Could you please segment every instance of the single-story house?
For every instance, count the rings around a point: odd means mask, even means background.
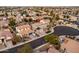
[[[13,36],[9,29],[4,29],[0,31],[0,43],[3,44],[4,42],[5,46],[10,47],[13,45],[12,42],[12,40]]]
[[[27,35],[32,32],[31,27],[30,25],[26,24],[25,25],[21,25],[16,27],[16,31],[19,33],[16,33],[22,37],[26,35]]]
[[[37,22],[33,24],[32,23],[32,27],[34,30],[39,27],[45,29],[43,28],[47,28],[47,25],[49,25],[50,20],[46,20],[48,19],[44,20],[40,20],[40,22]]]

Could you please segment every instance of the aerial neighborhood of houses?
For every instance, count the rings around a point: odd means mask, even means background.
[[[79,54],[79,7],[0,7],[0,52],[13,52],[11,53],[16,52],[14,53],[21,52],[25,53],[29,52],[30,54],[30,52],[37,53],[66,53],[73,52],[71,53],[78,52]]]

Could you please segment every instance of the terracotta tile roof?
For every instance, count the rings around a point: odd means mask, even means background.
[[[12,34],[9,29],[4,29],[0,31],[0,38],[3,37],[7,40],[10,38],[13,38]]]
[[[17,30],[19,34],[24,35],[28,34],[28,33],[32,32],[30,25],[20,25],[22,26],[17,26],[16,29]]]

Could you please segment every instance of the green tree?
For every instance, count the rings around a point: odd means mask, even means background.
[[[27,11],[22,11],[21,14],[23,17],[23,14],[28,15]]]
[[[78,15],[79,13],[79,11],[77,11],[76,10],[75,15]]]
[[[66,18],[65,14],[64,16],[63,14],[63,18]]]
[[[25,17],[24,20],[23,18],[24,22],[28,22],[28,21]]]
[[[55,45],[58,50],[60,47],[60,43],[58,39],[59,39],[57,35],[49,34],[51,35],[48,35],[44,36],[45,41],[49,42],[51,44]]]
[[[23,53],[32,53],[33,51],[33,50],[29,44],[24,44],[20,49],[19,47],[18,52]]]
[[[50,16],[54,16],[53,10],[51,11],[50,12]]]
[[[31,17],[28,21],[28,23],[31,27],[32,30],[32,26],[33,20]]]
[[[47,33],[51,32],[51,24],[47,26],[47,31],[48,29]]]
[[[15,26],[16,24],[14,19],[10,19],[9,24],[9,26]]]
[[[50,34],[51,35],[46,35],[44,38],[46,41],[51,43],[52,44],[56,44],[54,45],[59,44],[58,37],[58,36]]]
[[[63,17],[68,19],[69,18],[71,17],[68,15],[64,15]]]
[[[59,17],[56,17],[55,12],[54,14],[53,9],[50,13],[51,18],[50,19],[50,23],[49,24],[51,27],[55,25],[54,24]]]
[[[33,20],[31,17],[28,21],[31,23]]]
[[[10,27],[14,30],[16,30],[15,27],[16,24],[14,19],[10,19],[9,24]]]
[[[20,36],[16,35],[15,34],[12,41],[14,45],[18,43],[19,41],[20,43],[20,38],[21,40]]]
[[[66,17],[67,19],[71,17],[69,16],[68,14]]]
[[[55,17],[55,19],[56,21],[60,19],[59,15],[57,14]]]

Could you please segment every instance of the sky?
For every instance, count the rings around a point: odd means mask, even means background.
[[[0,2],[0,6],[79,6],[79,4],[78,0],[1,0]]]

